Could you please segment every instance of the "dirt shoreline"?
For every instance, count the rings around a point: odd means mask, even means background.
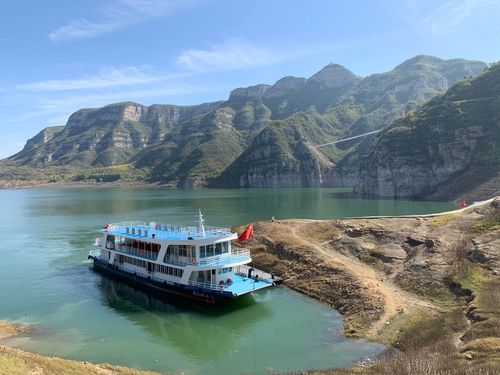
[[[46,188],[111,188],[130,187],[153,188],[175,188],[175,186],[169,185],[164,185],[156,183],[152,183],[137,181],[125,181],[103,182],[93,182],[89,181],[85,182],[42,182],[34,181],[12,180],[7,181],[5,180],[0,180],[0,189],[23,189]]]
[[[486,209],[493,203],[493,199],[462,209],[427,215],[416,215],[350,218],[339,220],[309,220],[297,219],[255,223],[255,237],[246,245],[251,249],[255,265],[284,278],[286,285],[333,307],[343,314],[345,319],[344,335],[376,340],[380,331],[397,315],[411,315],[420,309],[439,310],[439,306],[430,299],[417,293],[401,284],[417,270],[428,276],[427,280],[443,293],[447,292],[445,286],[440,284],[446,273],[445,267],[436,265],[447,261],[451,249],[458,246],[463,237],[458,229],[445,225],[439,225],[439,220],[455,225],[455,220],[466,221],[478,211]]]
[[[344,316],[344,335],[380,342],[397,349],[397,355],[391,355],[373,367],[359,371],[369,374],[420,374],[494,374],[500,372],[500,234],[500,197],[467,208],[438,214],[413,216],[354,218],[338,220],[280,220],[254,223],[254,238],[245,246],[251,249],[255,266],[281,276],[287,286],[335,308]],[[331,374],[351,374],[350,370],[332,370]]]
[[[65,374],[97,375],[160,375],[160,373],[148,371],[142,371],[130,368],[105,364],[93,364],[91,363],[38,354],[11,347],[6,345],[2,345],[2,340],[19,335],[28,334],[33,330],[30,326],[16,324],[0,321],[0,374],[18,375],[67,375]]]

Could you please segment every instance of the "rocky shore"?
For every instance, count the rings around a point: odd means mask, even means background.
[[[255,266],[275,273],[283,278],[286,285],[333,307],[343,314],[345,322],[344,335],[382,342],[394,348],[383,362],[365,369],[361,373],[386,374],[493,374],[500,370],[500,262],[500,197],[464,209],[442,214],[406,217],[362,218],[329,221],[319,220],[279,220],[256,223],[254,237],[249,244]],[[393,366],[403,366],[407,367],[394,372]],[[347,370],[332,371],[336,373],[352,373]]]

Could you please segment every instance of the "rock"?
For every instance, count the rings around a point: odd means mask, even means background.
[[[287,76],[279,80],[266,91],[264,95],[265,98],[271,98],[283,96],[288,94],[292,91],[303,87],[306,82],[306,78],[300,78],[291,76]]]
[[[383,249],[383,257],[388,258],[396,260],[403,260],[407,258],[407,254],[401,246],[397,244],[386,244],[381,246],[381,249]]]
[[[341,87],[350,83],[355,82],[358,78],[350,71],[344,67],[340,65],[332,63],[326,66],[308,79],[308,82],[313,82],[318,83],[321,88],[334,88]]]
[[[239,98],[246,98],[244,99],[260,97],[264,95],[271,87],[270,85],[262,84],[251,86],[244,88],[238,88],[231,91],[229,98],[230,101]]]

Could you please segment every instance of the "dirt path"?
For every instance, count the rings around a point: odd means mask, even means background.
[[[376,270],[353,257],[349,257],[341,253],[330,248],[325,247],[330,241],[319,243],[300,231],[311,222],[309,221],[294,221],[290,228],[291,234],[297,242],[314,249],[328,262],[337,267],[345,270],[355,277],[364,286],[369,289],[371,294],[375,294],[383,297],[384,301],[384,311],[377,322],[375,322],[367,332],[367,336],[375,336],[384,326],[393,317],[400,312],[412,309],[417,306],[431,308],[435,308],[433,305],[414,296],[404,291],[396,285],[384,275]]]

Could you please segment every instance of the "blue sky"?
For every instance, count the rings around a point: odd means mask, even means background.
[[[389,70],[404,60],[419,54],[429,54],[444,58],[462,57],[490,62],[500,60],[500,2],[496,0],[379,0],[338,1],[332,0],[112,0],[107,1],[87,0],[2,0],[0,4],[0,157],[11,155],[22,148],[26,140],[46,126],[64,124],[71,113],[81,108],[96,107],[119,101],[133,101],[145,104],[193,104],[227,98],[231,89],[258,83],[272,83],[286,75],[308,77],[330,62],[339,63],[361,76]]]

